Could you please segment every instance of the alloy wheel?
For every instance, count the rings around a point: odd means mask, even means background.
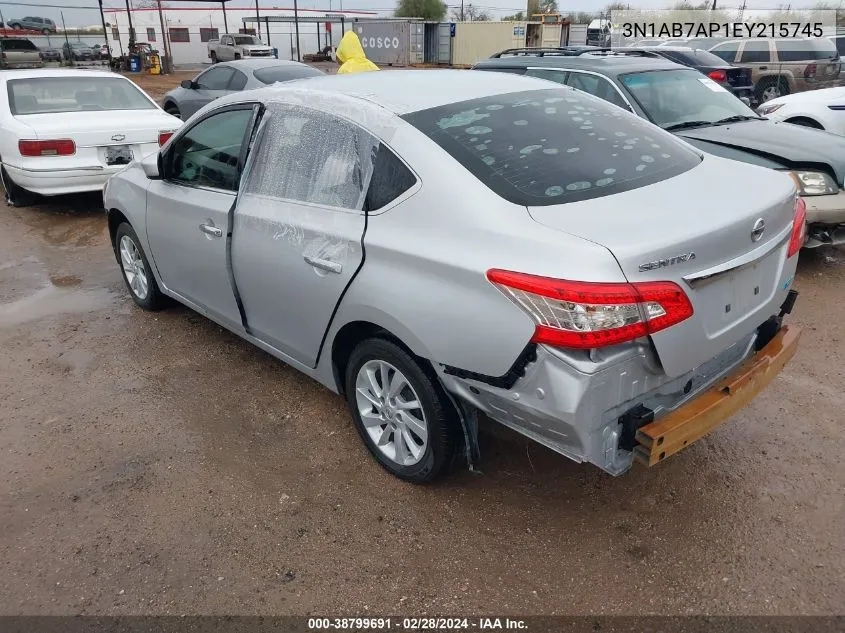
[[[131,290],[139,300],[145,300],[149,291],[149,286],[147,272],[140,251],[134,242],[128,235],[123,235],[120,241],[119,248],[121,263],[124,275]]]
[[[422,459],[426,451],[428,436],[427,420],[418,395],[404,374],[388,362],[381,360],[370,360],[362,365],[356,377],[356,401],[362,424],[372,442],[385,457],[401,466],[412,466]]]

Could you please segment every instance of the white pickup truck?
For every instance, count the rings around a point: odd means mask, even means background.
[[[223,34],[219,40],[210,40],[207,45],[208,49],[208,55],[212,63],[256,57],[273,57],[273,49],[263,44],[257,36],[243,34]]]

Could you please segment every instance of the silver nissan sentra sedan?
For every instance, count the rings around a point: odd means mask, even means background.
[[[155,311],[173,297],[346,397],[357,430],[376,460],[394,475],[417,483],[433,479],[460,456],[476,464],[478,411],[576,461],[589,462],[616,476],[638,461],[652,466],[704,436],[753,398],[780,371],[796,350],[800,331],[783,323],[798,294],[791,289],[799,250],[805,238],[804,207],[787,175],[705,154],[638,117],[590,95],[540,80],[501,74],[440,70],[383,72],[310,79],[225,97],[205,107],[155,155],[113,176],[104,193],[111,238],[128,290],[139,307]]]

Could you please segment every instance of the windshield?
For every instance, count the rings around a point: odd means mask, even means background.
[[[0,40],[0,48],[3,50],[12,51],[16,50],[23,51],[36,51],[38,50],[35,44],[28,40],[24,39],[19,39],[12,38]]]
[[[403,117],[439,145],[459,163],[497,194],[513,203],[529,206],[555,205],[618,193],[661,181],[691,169],[700,162],[700,156],[673,136],[661,131],[642,119],[598,98],[570,88],[560,88],[497,95],[446,105],[409,114]]]
[[[77,77],[40,77],[36,78],[9,80],[7,84],[10,108],[13,115],[21,115],[84,111],[128,110],[155,109],[155,105],[131,82],[125,79],[109,77],[95,78],[85,77],[83,82]]]
[[[260,45],[261,43],[257,38],[253,36],[246,35],[240,36],[234,36],[235,44],[238,45]]]
[[[709,78],[694,70],[680,70],[652,71],[624,75],[620,77],[622,83],[654,123],[666,128],[690,122],[715,123],[729,117],[742,116],[757,118],[756,114],[740,100]]]

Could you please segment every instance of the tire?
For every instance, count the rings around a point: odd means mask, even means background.
[[[46,35],[50,35],[51,31],[48,29],[43,29],[42,32],[42,34]]]
[[[755,89],[755,95],[759,103],[761,104],[772,99],[790,94],[788,83],[782,78],[767,78],[759,81]]]
[[[8,205],[14,207],[23,207],[32,205],[36,200],[37,194],[27,190],[13,182],[4,168],[0,166],[0,180],[3,184],[5,201]]]
[[[14,30],[22,30],[22,25],[20,24],[14,23],[9,26]]]
[[[158,287],[148,260],[132,227],[128,223],[124,222],[119,225],[115,235],[114,251],[125,285],[135,303],[141,308],[148,311],[157,311],[164,307],[165,299]]]
[[[175,104],[169,103],[164,106],[165,112],[180,119],[182,118],[181,113],[178,107]]]
[[[400,479],[419,484],[431,481],[440,475],[450,465],[460,445],[460,423],[452,405],[433,373],[394,342],[381,338],[370,338],[359,343],[353,350],[347,363],[345,381],[347,402],[357,430],[372,455],[383,468]],[[383,391],[384,385],[400,389],[391,397]],[[400,405],[416,402],[420,406],[411,408]],[[376,413],[380,409],[385,416]]]
[[[217,56],[215,52],[211,52],[210,54],[211,62],[213,64],[219,63],[218,62]]]
[[[241,59],[241,55],[237,53],[235,53],[234,56],[234,60],[239,60]]]
[[[810,128],[815,129],[824,130],[824,127],[816,121],[812,119],[804,117],[794,117],[796,118],[786,119],[785,122]]]

